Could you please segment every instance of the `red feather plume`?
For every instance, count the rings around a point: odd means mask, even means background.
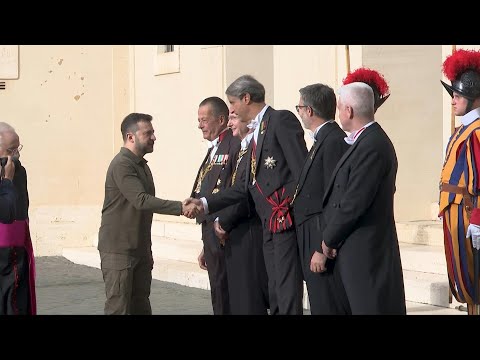
[[[385,96],[389,93],[389,88],[384,78],[381,74],[374,70],[367,68],[359,68],[353,72],[349,73],[343,81],[343,84],[346,85],[355,82],[363,82],[367,84],[373,88],[377,89],[381,98]]]
[[[451,55],[447,57],[443,64],[443,72],[446,77],[451,81],[455,80],[462,74],[466,71],[470,69],[480,72],[480,51],[460,49],[455,51]]]

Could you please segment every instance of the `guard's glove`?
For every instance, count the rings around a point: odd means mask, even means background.
[[[468,227],[466,236],[467,238],[471,238],[473,247],[478,250],[480,250],[480,226],[474,224],[470,224]]]

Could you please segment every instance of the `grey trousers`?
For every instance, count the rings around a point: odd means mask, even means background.
[[[101,268],[105,284],[106,298],[104,311],[105,315],[151,315],[152,313],[149,297],[150,293],[152,277],[153,261],[150,256],[142,257],[136,257],[128,255],[111,253],[100,252],[101,262]]]

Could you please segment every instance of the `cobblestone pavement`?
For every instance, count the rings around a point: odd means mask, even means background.
[[[76,264],[61,256],[49,256],[35,258],[37,272],[36,281],[37,303],[37,311],[39,315],[102,315],[105,301],[104,285],[100,269]],[[151,294],[150,298],[152,307],[153,315],[209,315],[213,314],[211,306],[209,291],[156,280],[152,280]],[[407,313],[414,315],[463,315],[467,313],[458,310],[415,303],[407,302]],[[309,310],[305,310],[304,314],[310,314]]]
[[[102,315],[103,311],[105,298],[104,285],[101,272],[99,269],[73,263],[63,257],[53,256],[36,258],[36,272],[37,314],[42,315]],[[153,280],[150,297],[153,315],[187,315],[194,314],[205,315],[212,314],[209,291],[205,290],[187,287],[171,283]]]

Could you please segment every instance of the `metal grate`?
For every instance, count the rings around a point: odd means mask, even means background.
[[[0,90],[5,90],[6,86],[6,84],[3,80],[3,82],[0,82]]]

